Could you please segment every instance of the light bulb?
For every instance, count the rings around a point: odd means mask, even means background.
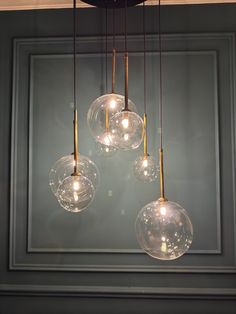
[[[156,161],[152,156],[148,155],[146,156],[139,156],[134,162],[133,167],[133,171],[136,178],[141,181],[146,182],[152,182],[156,180],[158,178],[159,174],[159,170],[158,165]]]
[[[112,144],[116,147],[123,150],[130,150],[135,149],[139,147],[142,141],[143,137],[143,121],[141,117],[137,113],[130,111],[123,110],[123,111],[118,113],[111,118],[110,123],[111,136],[112,140]]]
[[[124,129],[127,129],[129,125],[129,121],[128,118],[124,118],[121,122]]]
[[[125,107],[124,96],[113,93],[101,96],[95,100],[91,105],[88,111],[87,116],[87,123],[92,136],[96,141],[106,145],[111,145],[113,143],[107,144],[107,137],[103,135],[110,131],[109,123],[110,119],[117,113],[122,111]],[[136,108],[133,102],[129,100],[128,105],[132,111],[136,112]],[[106,115],[108,115],[108,126],[106,119]]]
[[[54,195],[57,196],[58,187],[62,182],[65,178],[69,177],[73,172],[75,163],[73,154],[69,155],[64,156],[55,162],[49,173],[49,184]],[[79,154],[78,162],[77,167],[79,170],[79,172],[90,180],[96,189],[99,184],[100,180],[100,176],[99,171],[95,163],[92,161],[87,157]]]
[[[105,145],[99,142],[97,142],[96,141],[95,146],[96,154],[97,152],[98,156],[109,157],[113,156],[118,150],[116,147],[109,145]]]
[[[185,210],[181,206],[176,203],[168,201],[159,201],[159,200],[150,203],[143,207],[143,208],[139,213],[136,220],[135,227],[137,239],[141,248],[148,254],[156,259],[165,260],[173,260],[183,255],[188,250],[191,245],[193,237],[193,231],[192,224]]]
[[[58,188],[57,197],[59,203],[65,210],[76,213],[80,212],[88,207],[93,200],[94,199],[95,191],[94,187],[92,183],[89,179],[84,176],[80,175],[72,175],[65,178],[59,186]]]

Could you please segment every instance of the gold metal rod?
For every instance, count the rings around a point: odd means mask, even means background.
[[[74,120],[73,122],[74,126],[73,131],[74,129],[74,174],[77,174],[78,172],[77,166],[78,164],[78,154],[79,156],[78,147],[78,118],[77,109],[75,109],[74,112]]]
[[[125,110],[126,110],[130,109],[128,107],[128,52],[125,52],[124,60],[125,68]]]
[[[161,147],[159,150],[159,158],[160,174],[160,196],[159,201],[167,201],[166,197],[165,199],[164,184],[164,175],[163,158],[163,150]]]
[[[106,106],[105,115],[105,126],[107,132],[109,129],[109,111],[107,107]]]
[[[115,48],[113,48],[112,53],[112,93],[116,92],[115,91],[115,78],[116,62],[116,52]]]
[[[147,115],[145,112],[143,117],[144,125],[143,129],[144,135],[144,143],[143,150],[144,148],[143,154],[144,152],[144,157],[147,157],[148,153],[147,152]]]

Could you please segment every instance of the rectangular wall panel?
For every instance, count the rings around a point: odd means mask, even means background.
[[[158,183],[146,184],[137,181],[133,175],[132,166],[134,159],[143,151],[119,152],[111,158],[98,157],[96,146],[86,123],[86,116],[90,103],[105,92],[106,79],[105,66],[105,56],[99,45],[101,38],[85,38],[81,40],[82,51],[78,54],[79,136],[80,151],[96,163],[101,173],[101,183],[97,190],[95,199],[90,208],[77,215],[66,212],[59,206],[48,185],[48,174],[54,162],[62,156],[69,154],[73,151],[72,134],[73,81],[72,73],[71,40],[66,38],[30,40],[15,40],[14,61],[14,85],[13,110],[11,224],[10,269],[58,270],[135,271],[221,271],[235,271],[234,252],[228,247],[234,247],[233,198],[225,199],[224,194],[226,162],[221,152],[230,152],[229,143],[220,141],[225,132],[231,132],[221,115],[222,109],[226,115],[231,115],[231,103],[233,95],[231,71],[230,67],[233,56],[232,35],[215,35],[164,36],[163,71],[164,133],[166,180],[166,190],[168,198],[181,204],[189,212],[194,228],[194,240],[190,251],[179,260],[173,261],[168,264],[150,258],[140,250],[135,236],[134,223],[138,212],[144,205],[158,197]],[[152,43],[153,37],[148,37],[147,70],[147,87],[149,122],[148,126],[149,152],[157,158],[158,137],[159,55]],[[136,105],[140,115],[143,111],[143,67],[142,38],[136,36],[130,38],[129,95]],[[123,55],[118,53],[117,64],[117,93],[123,93]],[[122,45],[122,38],[118,38],[118,45]],[[226,212],[226,208],[230,208],[230,212]]]

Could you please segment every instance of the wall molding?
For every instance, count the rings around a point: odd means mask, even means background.
[[[31,99],[33,96],[32,88],[34,85],[33,78],[34,70],[33,65],[35,59],[60,59],[73,57],[72,55],[64,54],[44,54],[34,55],[36,54],[30,56],[30,87],[29,118],[29,130],[28,175],[28,199],[27,238],[27,253],[89,253],[134,254],[144,254],[143,250],[139,249],[127,249],[97,248],[63,248],[34,247],[32,244],[32,232],[33,228],[32,223],[32,178],[33,160],[31,147],[33,142],[32,136],[33,134],[33,100]],[[205,51],[173,51],[162,52],[164,56],[211,56],[213,60],[214,83],[216,88],[215,93],[214,105],[215,119],[214,121],[215,125],[215,137],[216,179],[216,202],[217,206],[216,210],[217,224],[217,229],[216,240],[217,245],[215,249],[190,249],[185,255],[194,255],[198,254],[203,255],[221,255],[222,253],[221,241],[222,235],[221,212],[220,185],[220,174],[219,151],[219,125],[217,93],[217,58],[216,51],[209,50]],[[142,52],[132,52],[129,56],[143,56]],[[147,52],[147,59],[149,55],[154,56],[158,56],[158,52]],[[105,53],[96,53],[92,54],[89,54],[89,57],[96,56],[101,56]],[[120,52],[116,55],[122,55]],[[83,58],[86,55],[82,55]]]
[[[50,265],[44,262],[32,264],[32,259],[27,259],[27,256],[22,260],[18,260],[18,256],[16,256],[16,239],[18,238],[15,231],[17,223],[16,220],[16,202],[14,198],[16,187],[16,173],[12,170],[11,175],[11,198],[10,233],[10,239],[9,266],[11,270],[15,270],[62,271],[89,271],[94,272],[98,271],[107,272],[151,272],[156,273],[160,272],[193,273],[236,273],[236,266],[234,265],[221,267],[217,266],[184,266],[138,265],[77,265],[76,263],[73,265],[66,264],[61,265],[56,263]],[[229,57],[232,64],[234,61],[234,34],[228,33],[214,34],[184,34],[164,35],[164,39],[167,41],[190,40],[190,39],[195,41],[202,40],[207,41],[211,39],[228,41],[229,48]],[[69,44],[71,40],[70,38],[46,38],[30,39],[15,39],[14,46],[15,51],[14,56],[14,64],[17,65],[17,57],[21,45],[25,48],[27,45],[42,44],[48,43]],[[13,79],[13,101],[12,124],[17,126],[17,110],[18,103],[16,91],[19,88],[17,79]],[[12,153],[11,166],[13,170],[16,166],[16,156],[17,130],[13,126],[12,131]],[[99,39],[99,37],[90,37],[88,38],[79,38],[78,42],[95,44]],[[129,42],[142,40],[142,36],[129,36]],[[33,254],[40,254],[41,252],[37,250],[32,250],[29,248],[28,256],[32,257]],[[234,76],[231,72],[232,94],[234,91]],[[16,74],[19,69],[16,65],[14,69],[13,77],[16,77]],[[153,40],[157,35],[150,35],[146,38]],[[117,38],[117,42],[123,42],[123,37],[121,36]],[[210,253],[213,254],[220,254],[220,250]],[[204,255],[205,254],[201,251],[195,253]],[[57,253],[57,251],[53,251],[51,252],[44,252],[47,253]],[[232,108],[234,108],[234,103],[232,99]],[[130,253],[141,253],[135,251]],[[64,252],[58,251],[60,254]],[[85,53],[83,50],[81,53]],[[221,228],[219,224],[218,228]],[[69,251],[68,253],[74,253]]]
[[[157,299],[193,299],[230,300],[235,300],[236,296],[236,289],[216,288],[181,288],[159,287],[128,287],[106,286],[66,286],[44,285],[24,285],[20,284],[18,285],[0,284],[0,295],[17,296],[45,296],[68,297],[74,296],[77,297],[102,298],[123,298],[130,299],[128,298]]]

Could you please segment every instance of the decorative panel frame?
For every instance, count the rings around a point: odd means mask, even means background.
[[[235,272],[235,241],[233,241],[234,251],[227,251],[225,245],[227,234],[226,226],[221,224],[221,217],[225,215],[224,205],[221,213],[221,205],[224,204],[224,197],[220,200],[222,185],[221,177],[222,169],[219,168],[220,162],[217,152],[218,167],[216,171],[218,180],[217,220],[218,236],[217,242],[218,246],[216,250],[201,250],[191,251],[179,261],[168,263],[156,263],[139,250],[123,250],[59,249],[33,249],[29,242],[32,228],[29,208],[23,208],[20,216],[17,199],[17,191],[24,186],[30,187],[29,182],[20,182],[17,172],[19,164],[17,145],[28,138],[29,134],[19,134],[20,126],[22,116],[29,113],[26,107],[19,117],[19,108],[24,100],[28,99],[28,89],[30,85],[26,84],[23,89],[19,85],[22,80],[30,83],[30,72],[21,65],[27,60],[28,67],[34,55],[58,53],[71,53],[71,38],[43,38],[38,40],[26,39],[16,39],[14,43],[13,101],[12,120],[12,151],[11,174],[11,209],[10,232],[10,254],[9,265],[10,269],[23,270],[87,271],[148,272]],[[230,130],[233,146],[226,149],[232,149],[232,169],[234,169],[235,152],[234,139],[234,70],[234,36],[230,34],[195,34],[193,35],[165,35],[163,39],[164,49],[170,53],[195,53],[212,55],[215,60],[215,79],[218,83],[219,96],[215,95],[219,100],[220,108],[216,110],[215,122],[218,126],[218,113],[225,105],[232,117]],[[97,48],[101,38],[86,38],[78,40],[81,54],[90,53],[100,54]],[[138,36],[129,37],[131,55],[139,52],[142,38]],[[230,218],[235,217],[234,188],[229,199],[230,205]],[[150,51],[155,51],[152,43],[156,36],[149,36],[147,41]],[[28,153],[20,151],[24,159],[24,166],[28,161]],[[216,129],[216,147],[220,141],[217,126]],[[97,264],[88,264],[91,256],[97,260]],[[229,231],[231,236],[235,234],[235,229],[233,223]],[[122,38],[117,38],[118,47],[122,47]],[[228,89],[220,84],[224,81],[229,82]],[[64,262],[59,264],[62,254]],[[228,93],[228,100],[223,98]],[[222,156],[223,151],[221,146],[220,155]],[[28,200],[27,193],[22,191]],[[232,180],[234,184],[234,171]],[[28,133],[32,130],[28,127]],[[30,152],[30,145],[27,146]],[[223,250],[221,248],[221,238]],[[23,211],[27,214],[24,216]]]

